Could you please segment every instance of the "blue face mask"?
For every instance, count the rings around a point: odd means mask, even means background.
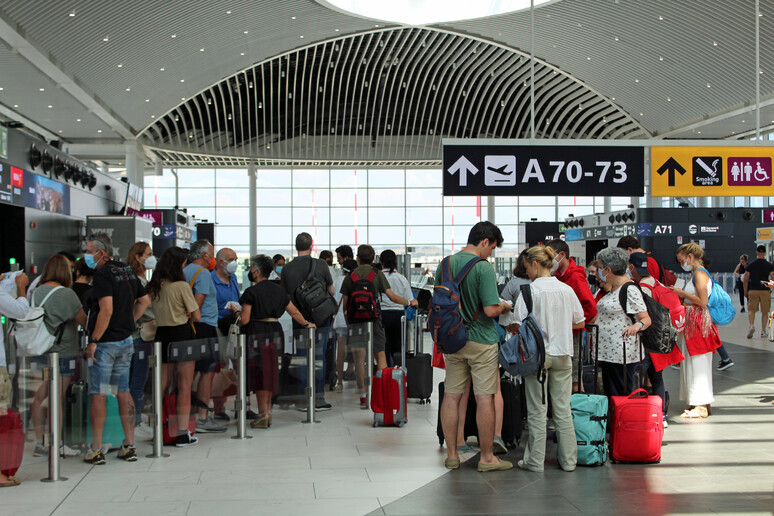
[[[84,260],[86,264],[89,268],[94,269],[96,268],[97,264],[94,258],[94,255],[88,254],[84,254]]]
[[[281,274],[282,272],[283,266],[277,266],[276,269],[277,274]]]
[[[598,269],[598,273],[600,281],[605,282],[607,282],[606,276],[604,275],[603,270],[604,269]]]

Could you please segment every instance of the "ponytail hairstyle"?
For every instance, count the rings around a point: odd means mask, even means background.
[[[554,258],[557,253],[553,248],[546,246],[534,246],[526,250],[524,258],[524,262],[534,263],[536,262],[544,268],[549,269],[552,267]]]
[[[709,261],[706,257],[704,250],[700,245],[694,242],[681,245],[678,249],[676,254],[682,254],[687,256],[689,255],[693,256],[700,266],[705,267],[709,265]]]
[[[395,272],[397,265],[397,256],[393,250],[388,249],[383,251],[380,255],[379,259],[384,271]]]

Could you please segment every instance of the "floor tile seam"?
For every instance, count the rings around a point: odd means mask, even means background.
[[[85,479],[85,478],[91,474],[95,467],[93,464],[73,487],[61,501],[57,504],[55,508],[51,511],[50,516],[53,516],[56,512],[62,505],[73,493]]]

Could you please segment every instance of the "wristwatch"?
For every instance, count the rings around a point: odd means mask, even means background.
[[[646,327],[645,326],[643,322],[641,321],[637,321],[635,322],[641,326],[641,328],[642,328]]]

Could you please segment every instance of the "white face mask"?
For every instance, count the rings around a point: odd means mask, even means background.
[[[550,274],[553,275],[558,269],[561,263],[561,258],[562,257],[558,256],[554,258],[552,266],[550,270]]]
[[[691,264],[690,264],[686,261],[681,264],[682,269],[687,272],[692,272],[693,270],[693,268]]]
[[[631,272],[628,268],[625,273],[626,277],[630,279],[633,279]]]
[[[154,270],[157,264],[157,260],[155,256],[151,256],[145,259],[144,267],[149,270]]]
[[[232,261],[227,264],[225,268],[227,273],[229,274],[233,274],[236,272],[238,265],[236,261]]]

